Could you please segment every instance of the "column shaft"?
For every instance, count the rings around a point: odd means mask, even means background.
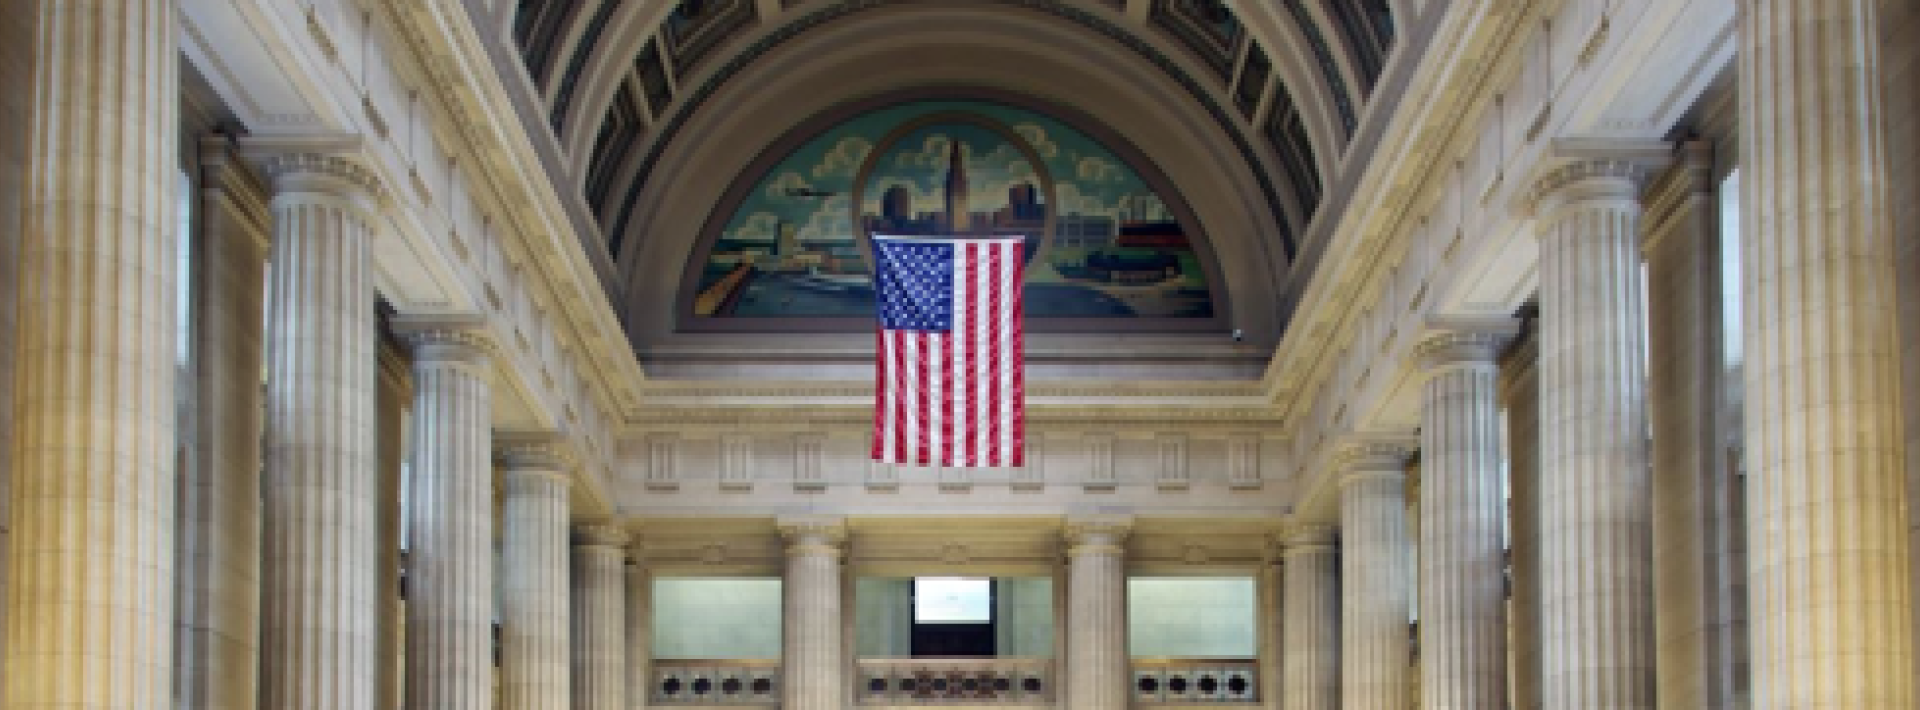
[[[840,544],[845,540],[844,521],[833,519],[787,519],[778,523],[787,540],[785,577],[783,581],[783,710],[841,710],[846,706],[842,648],[842,591],[840,583]]]
[[[627,580],[628,605],[627,616],[629,708],[642,710],[648,706],[651,697],[652,683],[651,669],[652,665],[652,575],[642,559],[628,567]]]
[[[1341,483],[1341,578],[1344,585],[1340,619],[1341,691],[1342,707],[1351,710],[1405,710],[1411,706],[1412,678],[1410,628],[1412,559],[1407,524],[1405,465],[1406,452],[1398,447],[1367,447],[1348,452]]]
[[[501,457],[504,483],[500,577],[501,650],[500,693],[502,710],[569,710],[572,703],[568,655],[571,648],[568,563],[569,488],[560,460],[548,450],[550,445],[531,443],[506,446]]]
[[[1742,150],[1746,432],[1749,514],[1753,708],[1909,708],[1914,706],[1914,638],[1895,288],[1895,250],[1889,220],[1876,3],[1869,0],[1807,1],[1747,0],[1739,46]]]
[[[35,51],[34,35],[41,0],[25,0],[9,5],[10,12],[0,13],[0,225],[24,225],[23,213],[33,111]],[[0,503],[0,638],[4,638],[8,581],[6,556],[9,546],[10,516],[7,511],[11,495],[15,418],[16,346],[0,347],[0,453]],[[0,284],[19,284],[23,242],[19,229],[0,230]],[[21,343],[18,288],[0,289],[0,337],[11,343]],[[4,688],[4,654],[0,652],[0,688]]]
[[[579,529],[573,555],[572,636],[572,697],[574,710],[627,710],[626,575],[624,567],[626,534],[617,528],[606,525],[589,525]]]
[[[271,261],[268,332],[267,450],[265,462],[261,706],[278,710],[369,710],[375,701],[377,650],[378,478],[374,424],[376,350],[373,293],[369,254],[378,212],[376,183],[364,169],[342,158],[290,154],[267,161],[274,183],[275,239]]]
[[[1341,609],[1337,559],[1330,529],[1315,526],[1294,531],[1283,541],[1285,657],[1282,710],[1338,710],[1341,706],[1340,680],[1341,638],[1339,627]]]
[[[265,187],[219,139],[210,139],[200,150],[200,191],[191,247],[196,267],[186,276],[192,295],[191,413],[182,422],[191,454],[185,458],[179,499],[178,578],[175,693],[182,708],[253,709],[257,699],[260,569],[260,447],[262,420],[260,373],[263,360],[262,313],[269,226]]]
[[[403,316],[396,324],[412,346],[414,394],[408,526],[406,693],[409,708],[492,710],[494,706],[493,621],[494,616],[493,529],[489,364],[481,318],[417,322]]]
[[[1540,419],[1535,336],[1527,336],[1509,353],[1502,364],[1501,395],[1507,407],[1508,503],[1511,594],[1508,602],[1511,614],[1508,669],[1512,676],[1511,706],[1516,710],[1539,710],[1542,706],[1542,640],[1540,558],[1540,466],[1539,445]]]
[[[1129,522],[1124,520],[1087,519],[1068,522],[1068,590],[1066,688],[1068,706],[1081,710],[1126,710],[1130,703],[1131,662],[1127,638],[1126,574],[1124,542]]]
[[[1652,625],[1651,502],[1647,464],[1643,343],[1644,321],[1638,249],[1638,168],[1627,164],[1597,161],[1571,164],[1546,177],[1541,186],[1540,347],[1542,446],[1541,508],[1543,519],[1554,522],[1541,528],[1544,705],[1549,708],[1645,708],[1654,705],[1654,655]]]
[[[1728,464],[1723,429],[1725,354],[1722,344],[1722,277],[1716,203],[1712,189],[1712,150],[1705,142],[1685,145],[1680,162],[1649,187],[1645,243],[1649,300],[1649,416],[1652,424],[1651,463],[1654,500],[1653,537],[1659,703],[1662,708],[1731,708],[1738,700],[1733,684],[1736,644],[1726,578],[1732,573],[1732,540],[1738,533],[1731,498],[1735,473]]]
[[[407,412],[412,396],[410,368],[397,346],[389,342],[378,345],[376,399],[377,521],[378,566],[375,573],[376,627],[375,707],[381,710],[401,710],[404,706],[403,640],[405,636],[404,600],[400,596],[402,566],[401,545],[403,468],[406,458],[406,432]]]
[[[177,1],[115,0],[37,4],[28,9],[38,26],[22,222],[0,226],[0,232],[23,226],[19,240],[18,331],[14,409],[8,553],[4,705],[10,708],[159,708],[171,703],[176,491],[176,198],[178,110]]]
[[[1495,334],[1462,332],[1437,335],[1422,344],[1421,355],[1430,374],[1423,394],[1420,587],[1422,708],[1506,708],[1508,701],[1504,521],[1505,498],[1501,478],[1500,418],[1495,393],[1493,358],[1505,339]]]

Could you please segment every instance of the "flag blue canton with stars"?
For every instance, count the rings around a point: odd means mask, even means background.
[[[954,278],[955,246],[950,243],[939,243],[875,240],[878,315],[883,329],[931,332],[946,332],[952,330],[954,318]]]

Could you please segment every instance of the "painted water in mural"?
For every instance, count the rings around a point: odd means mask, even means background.
[[[874,110],[829,128],[805,142],[763,175],[736,207],[703,261],[692,307],[698,317],[805,317],[870,316],[875,308],[866,239],[873,234],[973,237],[1022,236],[1029,242],[1024,304],[1028,317],[1209,318],[1215,314],[1209,283],[1193,245],[1196,240],[1134,169],[1096,141],[1058,121],[1030,111],[988,102],[925,101]]]

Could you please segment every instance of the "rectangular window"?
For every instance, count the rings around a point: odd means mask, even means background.
[[[993,608],[990,578],[921,577],[914,580],[914,619],[916,623],[930,623],[949,624],[957,623],[982,624],[991,622]]]

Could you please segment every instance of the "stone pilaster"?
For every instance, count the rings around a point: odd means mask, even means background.
[[[1281,564],[1281,549],[1278,541],[1269,541],[1266,555],[1257,578],[1260,633],[1258,686],[1263,710],[1280,710],[1284,672],[1284,661],[1289,654],[1285,642],[1284,608],[1284,568]]]
[[[1657,684],[1660,707],[1729,708],[1737,702],[1734,684],[1736,631],[1729,626],[1733,604],[1725,579],[1733,572],[1731,547],[1738,530],[1732,503],[1734,472],[1729,469],[1723,435],[1726,355],[1722,346],[1723,292],[1718,206],[1713,187],[1713,152],[1710,144],[1695,142],[1682,147],[1680,161],[1649,186],[1643,248],[1647,266],[1649,305],[1649,416],[1652,424],[1653,556],[1655,568]]]
[[[648,706],[651,697],[652,637],[652,620],[653,616],[652,591],[653,576],[645,558],[636,552],[627,567],[626,589],[628,597],[627,624],[629,699],[628,707],[634,710],[642,710]]]
[[[846,538],[845,520],[837,517],[795,517],[778,519],[777,524],[786,541],[786,572],[784,576],[782,710],[841,710],[846,707],[842,626],[841,547]]]
[[[1410,453],[1407,447],[1392,443],[1368,442],[1347,445],[1337,461],[1341,496],[1341,579],[1344,588],[1340,611],[1341,706],[1349,710],[1407,710],[1411,699],[1410,611],[1412,596],[1412,553],[1407,523],[1405,466]]]
[[[1508,704],[1504,520],[1505,497],[1501,477],[1500,415],[1495,390],[1495,355],[1508,339],[1505,333],[1457,331],[1432,335],[1417,350],[1426,376],[1421,437],[1420,626],[1422,708],[1503,709]]]
[[[281,710],[367,710],[375,703],[377,648],[378,480],[375,431],[375,306],[369,250],[380,219],[380,187],[367,169],[340,157],[291,153],[266,160],[274,191],[275,240],[272,248],[268,322],[267,452],[265,462],[261,706]]]
[[[1283,695],[1282,710],[1338,710],[1341,706],[1341,682],[1340,586],[1333,528],[1321,525],[1301,525],[1282,534],[1281,538],[1285,583],[1283,684],[1279,690]]]
[[[377,521],[378,565],[375,572],[376,628],[375,707],[381,710],[402,710],[404,698],[403,645],[405,625],[404,602],[400,594],[402,566],[401,533],[403,470],[406,457],[406,422],[412,391],[410,368],[397,344],[387,341],[378,346],[376,392]]]
[[[504,494],[501,516],[500,589],[501,661],[499,672],[501,710],[570,710],[572,702],[568,655],[571,648],[569,594],[568,529],[570,514],[570,486],[556,434],[504,437],[497,445]]]
[[[25,709],[161,708],[172,703],[176,505],[177,192],[179,67],[176,0],[123,0],[112,2],[42,2],[7,10],[30,15],[38,27],[21,221],[0,228],[19,231],[17,300],[17,338],[5,343],[17,356],[13,410],[11,532],[8,540],[4,706]]]
[[[1745,384],[1753,708],[1909,708],[1915,706],[1914,639],[1895,285],[1896,252],[1889,217],[1888,193],[1876,2],[1745,1],[1738,52],[1741,137]]]
[[[1556,168],[1537,187],[1540,237],[1541,516],[1554,524],[1541,527],[1544,704],[1554,708],[1646,708],[1654,705],[1654,655],[1652,625],[1651,503],[1648,472],[1643,337],[1645,322],[1638,255],[1640,166],[1616,161],[1583,161]]]
[[[1088,710],[1124,710],[1129,707],[1131,666],[1127,635],[1126,539],[1133,521],[1125,516],[1089,516],[1069,519],[1065,532],[1067,547],[1068,606],[1066,628],[1068,648],[1064,667],[1067,707]]]
[[[494,707],[492,622],[494,617],[493,492],[490,384],[491,357],[483,317],[464,316],[396,317],[394,327],[410,346],[413,362],[412,463],[409,476],[406,682],[408,707],[489,710]]]
[[[610,524],[584,525],[577,529],[573,559],[572,630],[572,707],[576,710],[627,710],[627,664],[625,547],[630,540],[624,531]]]
[[[253,709],[257,698],[260,561],[260,443],[262,430],[260,372],[263,359],[262,302],[270,224],[265,185],[244,166],[222,139],[212,138],[201,143],[198,196],[191,247],[196,267],[186,276],[192,296],[191,414],[181,422],[191,454],[183,460],[179,506],[175,692],[181,707],[217,709]]]
[[[1501,364],[1499,392],[1507,411],[1507,447],[1509,572],[1512,588],[1508,602],[1510,611],[1510,636],[1507,651],[1512,690],[1511,707],[1515,710],[1539,710],[1542,706],[1542,688],[1540,599],[1541,593],[1539,542],[1541,528],[1539,490],[1540,467],[1539,444],[1540,419],[1535,337],[1526,334],[1505,356]]]

